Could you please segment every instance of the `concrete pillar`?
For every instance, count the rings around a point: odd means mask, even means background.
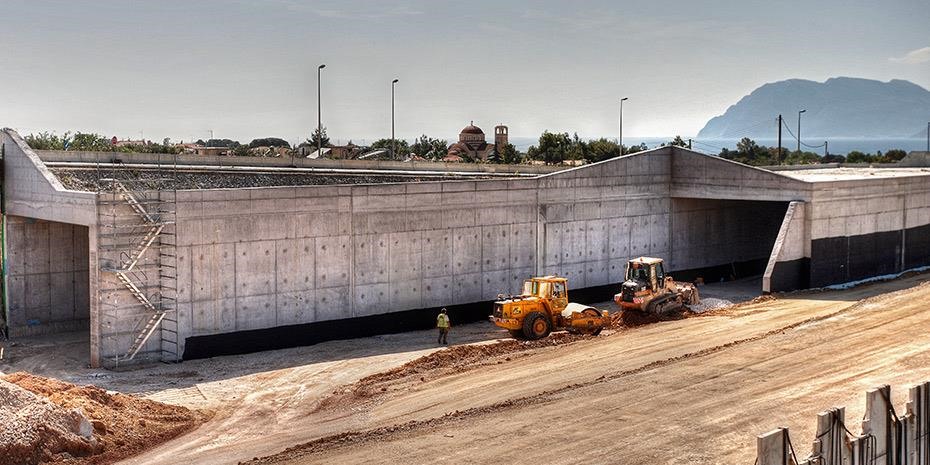
[[[890,449],[892,437],[890,415],[890,386],[884,385],[866,392],[866,410],[865,417],[862,423],[862,435],[874,437],[874,456],[877,464],[891,464]]]
[[[845,429],[845,408],[837,408],[818,414],[816,434],[812,452],[813,457],[820,457],[819,463],[826,465],[841,465],[849,463],[850,451],[847,446],[848,440]]]
[[[906,406],[906,419],[907,431],[906,444],[907,456],[903,458],[905,464],[924,465],[930,462],[930,381],[909,388],[909,400]]]
[[[788,443],[788,428],[778,428],[762,435],[757,436],[757,452],[756,465],[788,465],[792,463],[790,455],[790,449]]]
[[[101,314],[99,288],[99,274],[100,276],[98,253],[98,227],[91,224],[88,228],[88,284],[89,306],[89,335],[89,362],[91,367],[98,369],[101,365],[100,349],[101,337],[100,326],[102,321]]]

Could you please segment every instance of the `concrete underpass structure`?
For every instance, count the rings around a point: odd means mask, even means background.
[[[77,329],[89,330],[91,365],[113,366],[135,349],[133,360],[175,360],[309,344],[325,340],[431,327],[438,307],[449,307],[453,322],[484,318],[495,295],[516,292],[522,280],[533,275],[562,275],[569,279],[573,299],[603,299],[615,293],[629,258],[645,255],[663,257],[676,279],[715,281],[763,274],[763,291],[776,292],[841,283],[930,265],[930,172],[920,168],[838,168],[773,172],[674,147],[666,147],[554,173],[510,178],[208,189],[182,189],[137,194],[169,208],[142,229],[164,226],[150,250],[162,250],[151,262],[172,273],[169,284],[135,286],[144,296],[138,297],[126,281],[139,283],[134,252],[115,259],[103,245],[104,211],[116,209],[131,217],[137,209],[121,194],[67,190],[58,167],[51,169],[11,130],[2,131],[6,225],[6,323],[12,337]],[[150,336],[134,347],[148,323],[157,319]],[[53,160],[66,163],[67,153],[58,153]]]

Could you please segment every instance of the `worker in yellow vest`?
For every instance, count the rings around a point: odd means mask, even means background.
[[[449,330],[451,326],[449,318],[447,314],[446,308],[442,308],[440,313],[437,317],[437,323],[436,325],[439,330],[439,337],[437,343],[440,344],[448,344],[447,337]]]

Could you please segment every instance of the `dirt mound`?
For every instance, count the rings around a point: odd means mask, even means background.
[[[93,437],[91,423],[81,412],[61,407],[38,395],[9,382],[0,380],[0,457],[0,463],[7,465],[24,465],[50,461],[65,454],[72,456],[88,456],[100,450],[100,445]]]
[[[110,393],[94,386],[79,386],[57,380],[21,372],[3,376],[2,380],[16,385],[43,398],[64,410],[79,410],[90,421],[93,442],[97,445],[91,450],[64,450],[52,459],[57,463],[78,464],[108,464],[133,455],[189,431],[207,419],[207,414],[178,406],[169,405],[118,393]],[[23,463],[41,463],[48,460],[47,456],[37,460]]]
[[[474,344],[449,347],[411,361],[399,367],[363,378],[342,392],[364,397],[379,392],[385,391],[384,385],[396,380],[419,377],[421,381],[425,381],[425,377],[435,377],[453,372],[461,371],[483,365],[495,364],[510,360],[510,355],[517,356],[522,352],[545,347],[551,347],[595,337],[564,332],[556,332],[546,338],[534,341],[523,341],[511,339],[484,344]]]

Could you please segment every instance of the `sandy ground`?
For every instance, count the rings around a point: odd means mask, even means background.
[[[542,349],[536,354],[425,381],[407,378],[393,381],[380,396],[344,400],[314,413],[320,440],[255,462],[260,463],[295,464],[318,463],[648,463],[753,463],[755,435],[780,426],[789,426],[803,455],[812,439],[817,412],[833,406],[847,405],[848,419],[862,418],[864,390],[886,382],[898,387],[895,401],[901,405],[905,386],[930,377],[930,284],[897,293],[873,296],[916,285],[921,278],[915,277],[848,290],[792,296],[745,306],[717,315],[663,322],[558,347]],[[344,432],[327,438],[328,431]]]
[[[930,287],[873,297],[911,287],[928,278],[927,274],[841,291],[789,295],[712,314],[620,330],[566,344],[496,351],[505,333],[486,323],[458,326],[453,331],[453,344],[488,344],[488,351],[461,352],[463,363],[445,366],[421,362],[437,358],[434,332],[416,332],[320,344],[316,346],[155,366],[121,373],[74,368],[87,344],[76,334],[71,342],[37,340],[11,349],[12,363],[0,363],[0,372],[24,370],[185,406],[215,410],[214,418],[196,430],[122,463],[231,463],[266,456],[260,463],[492,463],[752,463],[755,435],[779,426],[789,426],[801,449],[810,442],[817,411],[845,404],[848,418],[862,417],[864,389],[879,384],[905,385],[930,376],[930,313],[922,311],[930,304]],[[746,291],[730,286],[731,295],[715,294],[710,284],[701,295],[735,299],[752,297],[755,283],[744,283]],[[383,372],[405,365],[395,376],[383,376]]]

